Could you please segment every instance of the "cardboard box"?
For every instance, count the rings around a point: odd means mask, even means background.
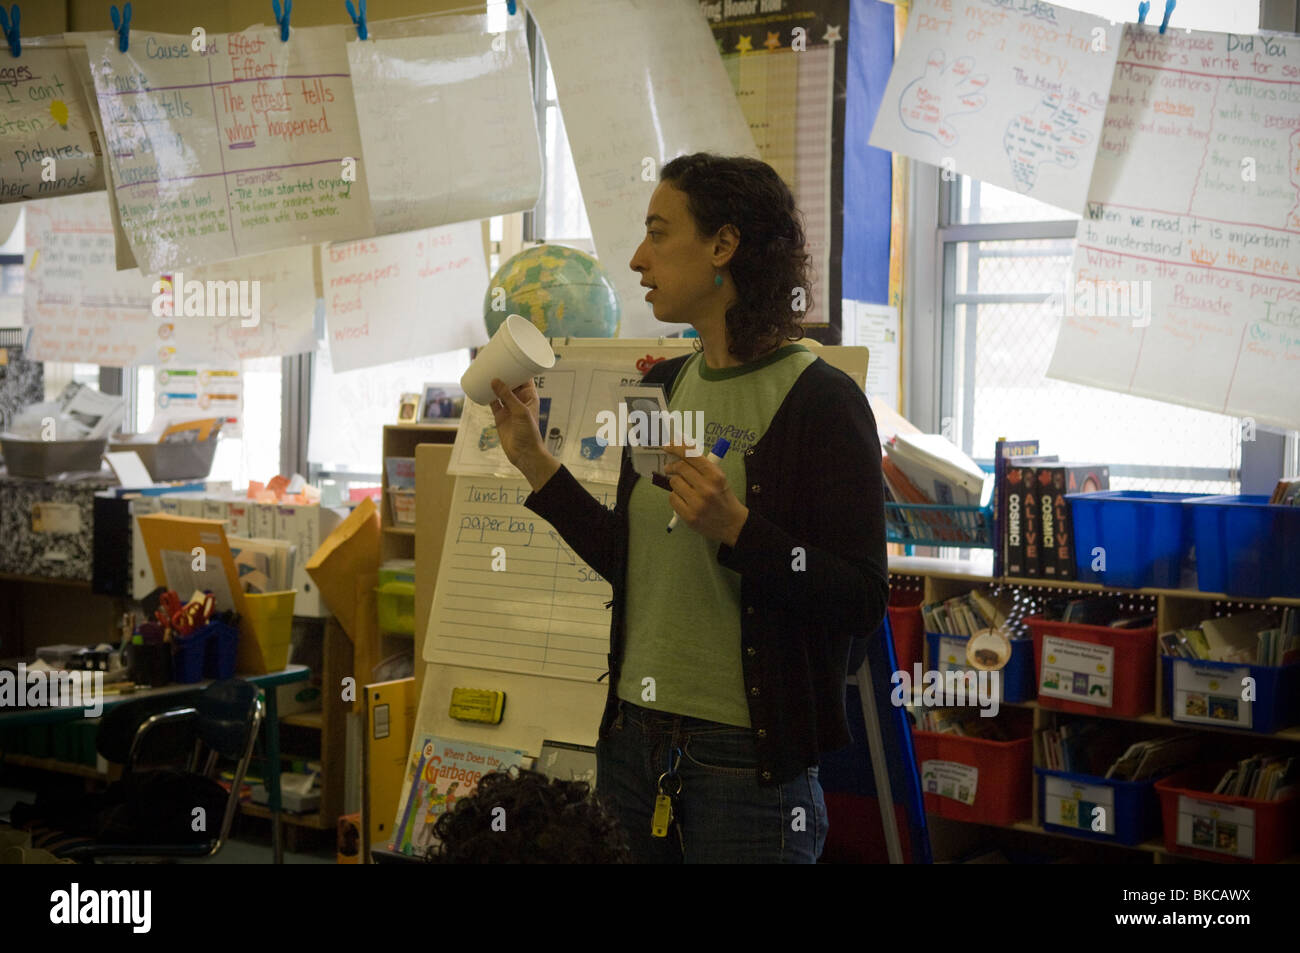
[[[272,508],[274,519],[272,537],[287,541],[297,547],[291,586],[298,591],[295,616],[321,617],[328,614],[327,607],[322,603],[317,585],[307,572],[307,563],[320,546],[322,540],[340,524],[347,515],[345,510],[323,507],[317,504],[281,504]]]
[[[339,524],[328,535],[306,563],[306,569],[324,602],[337,618],[347,634],[355,643],[362,630],[358,614],[366,591],[356,583],[359,576],[370,574],[377,580],[380,557],[380,521],[374,501],[367,497]]]

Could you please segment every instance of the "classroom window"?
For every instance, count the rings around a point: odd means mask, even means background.
[[[1074,249],[1073,233],[1080,216],[963,175],[939,195],[945,368],[941,404],[946,432],[977,460],[992,460],[996,438],[1039,439],[1044,453],[1056,453],[1064,460],[1110,463],[1112,488],[1205,492],[1237,492],[1241,454],[1241,421],[1235,417],[1046,378],[1060,320],[1047,298],[1066,284]],[[1259,0],[1229,4],[1204,4],[1176,10],[1170,27],[1253,34],[1259,27]],[[1115,20],[1130,20],[1132,3],[1127,0],[1062,0],[1062,5]],[[1158,23],[1164,12],[1161,4],[1153,3],[1148,22]]]
[[[595,254],[591,231],[557,96],[555,80],[539,35],[535,49],[539,65],[534,75],[544,75],[544,81],[534,85],[538,99],[540,132],[544,150],[544,181],[543,192],[534,217],[532,234],[524,237],[530,240],[560,241]]]
[[[212,481],[229,481],[233,487],[245,487],[250,480],[265,482],[280,472],[282,429],[281,398],[282,360],[278,357],[244,360],[241,367],[243,383],[242,432],[238,437],[226,431],[220,439],[208,479]],[[155,366],[145,365],[136,368],[136,391],[134,429],[139,432],[148,431],[154,424],[157,391]]]

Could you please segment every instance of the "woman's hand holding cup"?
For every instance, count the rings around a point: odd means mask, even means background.
[[[510,462],[522,472],[534,490],[540,489],[560,466],[559,462],[547,451],[539,430],[540,401],[533,381],[529,380],[512,390],[495,377],[490,383],[497,399],[490,405],[502,448]]]

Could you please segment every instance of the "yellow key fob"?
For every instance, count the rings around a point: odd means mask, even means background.
[[[660,838],[667,837],[669,828],[672,818],[672,799],[663,793],[656,795],[653,812],[651,836]]]

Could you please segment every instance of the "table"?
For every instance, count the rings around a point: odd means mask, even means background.
[[[276,688],[280,685],[306,681],[310,675],[309,667],[290,663],[284,670],[258,675],[239,675],[235,676],[269,690],[263,692],[266,706],[266,750],[269,769],[267,780],[273,835],[273,863],[283,864],[283,846],[280,819],[281,809],[279,731],[278,705]],[[84,708],[52,706],[5,711],[0,711],[0,726],[11,727],[44,724],[60,724],[84,717]],[[142,689],[126,695],[104,695],[103,711],[144,698],[157,697],[200,690],[210,684],[211,679],[198,682],[168,685],[156,688]]]

